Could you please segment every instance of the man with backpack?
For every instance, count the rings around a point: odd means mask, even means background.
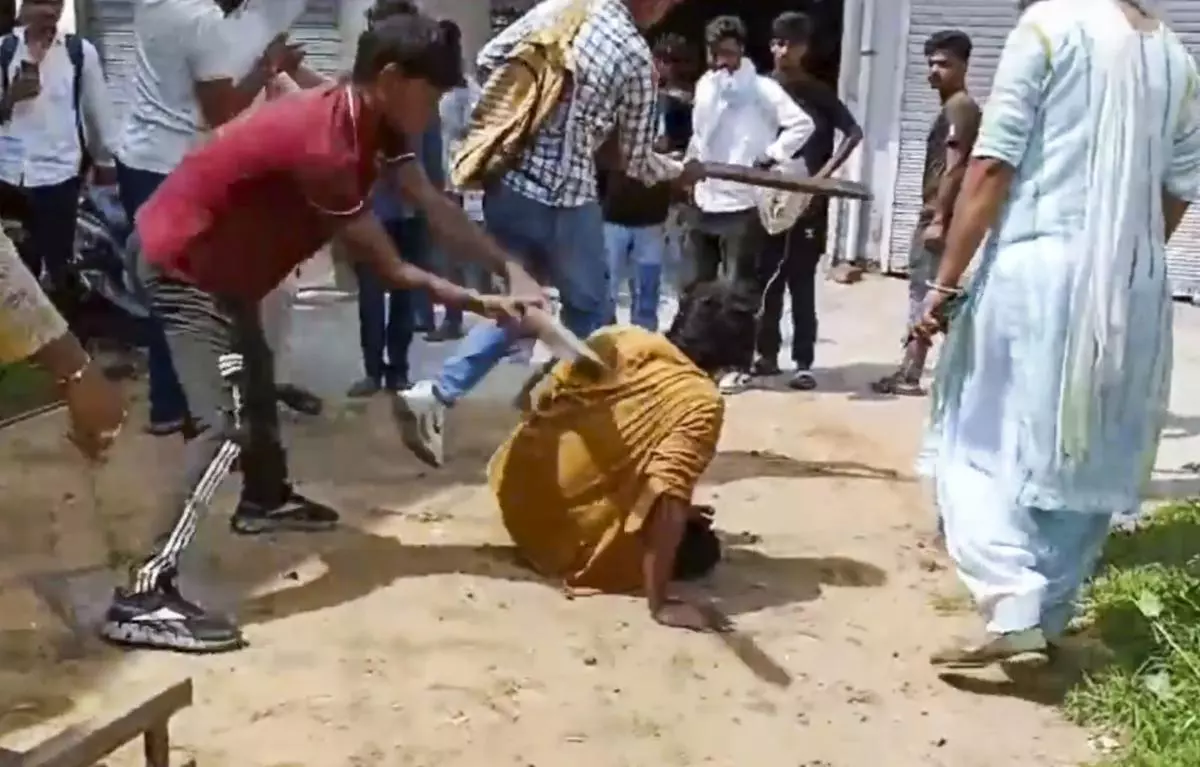
[[[98,53],[90,42],[74,34],[59,32],[58,25],[64,6],[63,0],[27,0],[22,4],[19,26],[0,40],[0,179],[8,199],[19,201],[29,240],[24,256],[32,274],[40,275],[44,269],[52,285],[60,283],[74,248],[74,227],[81,185],[90,170],[97,184],[115,184],[112,155],[113,131],[111,106]]]

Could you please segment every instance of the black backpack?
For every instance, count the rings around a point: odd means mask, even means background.
[[[84,56],[83,40],[77,35],[68,33],[64,41],[68,56],[73,68],[72,96],[76,128],[81,154],[80,176],[86,175],[92,164],[88,150],[81,109],[82,79]],[[9,33],[0,40],[0,85],[6,93],[10,83],[9,73],[19,42],[16,34]]]

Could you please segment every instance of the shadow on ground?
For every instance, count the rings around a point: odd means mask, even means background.
[[[226,519],[236,495],[236,480],[227,483],[183,564],[184,591],[217,608],[240,614],[246,623],[263,623],[348,603],[401,579],[452,573],[519,581],[538,578],[516,563],[511,547],[474,545],[408,545],[394,537],[371,532],[384,517],[402,516],[428,522],[450,517],[464,498],[452,492],[475,493],[484,482],[486,461],[514,426],[516,415],[505,403],[468,400],[454,411],[447,439],[448,466],[434,471],[415,461],[401,445],[385,401],[332,409],[326,416],[289,425],[289,460],[295,481],[304,491],[339,508],[346,522],[340,530],[322,535],[243,538],[229,534]],[[121,576],[103,564],[111,555],[108,537],[129,557],[154,537],[161,522],[161,493],[178,470],[182,449],[174,440],[155,440],[132,427],[96,486],[88,488],[77,458],[61,443],[62,424],[43,419],[0,444],[0,461],[23,471],[0,476],[0,737],[70,711],[73,696],[94,688],[128,656],[90,638]],[[819,597],[822,586],[878,586],[886,579],[881,569],[849,559],[777,557],[734,545],[712,592],[724,611],[733,616]],[[736,451],[719,454],[704,481],[718,485],[755,477],[845,477],[896,480],[896,473],[854,463],[821,464],[778,454]],[[318,560],[325,570],[305,583],[295,570]],[[65,609],[45,597],[56,590],[60,601],[75,603]],[[451,491],[440,506],[429,499]],[[30,583],[50,584],[35,594]]]
[[[1066,639],[1057,662],[1044,668],[1013,667],[1003,679],[954,674],[942,676],[951,686],[976,694],[1015,697],[1047,705],[1067,703],[1068,711],[1081,723],[1107,730],[1114,726],[1138,728],[1140,718],[1150,722],[1154,709],[1172,705],[1171,700],[1187,693],[1182,686],[1174,695],[1155,688],[1153,676],[1160,673],[1180,686],[1191,677],[1196,688],[1194,664],[1200,653],[1200,551],[1200,502],[1193,500],[1163,506],[1140,521],[1134,528],[1114,530],[1107,541],[1103,562],[1086,590],[1077,631]]]

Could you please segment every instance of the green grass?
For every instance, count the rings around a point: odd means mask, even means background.
[[[24,362],[0,366],[0,419],[7,418],[54,401],[57,397],[52,378],[39,368]]]
[[[1078,723],[1111,736],[1121,745],[1101,763],[1106,767],[1200,767],[1200,502],[1192,501],[1163,506],[1138,531],[1111,536],[1105,554],[1105,565],[1089,588],[1084,607],[1093,632],[1111,654],[1110,662],[1077,685],[1066,697],[1066,711]]]

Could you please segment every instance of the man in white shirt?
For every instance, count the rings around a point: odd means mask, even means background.
[[[275,71],[293,69],[299,64],[300,52],[278,37],[304,12],[305,0],[144,0],[136,5],[134,22],[137,50],[131,105],[117,147],[117,168],[123,207],[130,219],[190,149],[199,144],[209,130],[224,124],[251,105]],[[149,338],[149,366],[150,434],[165,435],[182,431],[186,420],[186,403],[161,332],[155,328]]]
[[[814,122],[774,79],[758,75],[753,62],[744,56],[747,33],[744,23],[736,17],[726,16],[715,18],[705,29],[711,69],[698,80],[694,95],[693,134],[687,153],[688,159],[766,168],[793,159],[814,131]],[[757,263],[767,236],[757,216],[758,191],[752,186],[720,180],[703,180],[695,186],[693,220],[689,222],[688,246],[696,281],[713,281],[724,271],[728,279],[745,284],[747,290],[758,292]],[[749,380],[748,373],[739,371],[722,380],[722,389],[730,393],[745,387]]]
[[[0,65],[4,91],[0,104],[0,181],[21,199],[30,244],[24,251],[27,265],[36,277],[44,270],[52,284],[61,284],[74,247],[74,226],[83,174],[94,164],[96,182],[108,184],[115,182],[111,149],[114,135],[109,97],[99,57],[91,42],[59,31],[58,24],[63,11],[63,0],[26,0],[21,10],[22,26],[0,39]]]

